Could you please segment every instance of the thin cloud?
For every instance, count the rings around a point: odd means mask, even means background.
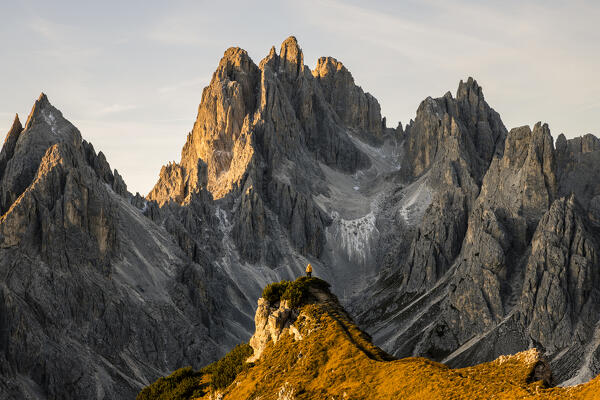
[[[182,89],[197,88],[197,87],[206,86],[210,82],[210,78],[203,77],[201,78],[197,78],[183,81],[164,86],[157,89],[158,94],[163,94],[178,91]]]
[[[173,45],[194,46],[205,45],[209,45],[214,42],[202,32],[203,22],[199,16],[201,13],[192,12],[188,12],[180,14],[173,14],[160,19],[147,33],[148,39],[162,44]]]
[[[82,60],[87,60],[100,54],[100,49],[91,45],[86,41],[81,39],[83,34],[71,26],[54,22],[54,21],[37,16],[29,19],[26,25],[29,30],[40,37],[45,41],[44,45],[33,51],[41,56],[52,57],[53,59],[60,60],[67,64],[81,64]]]
[[[132,110],[139,108],[139,106],[135,105],[112,104],[101,109],[97,112],[97,115],[103,116],[103,115],[119,113]]]
[[[57,24],[47,19],[39,17],[32,17],[26,24],[30,30],[46,39],[53,41],[59,41],[64,36],[63,34],[66,29],[64,25]]]

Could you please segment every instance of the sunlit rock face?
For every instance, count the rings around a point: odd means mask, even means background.
[[[237,274],[242,267],[249,275],[251,290],[241,287],[242,291],[254,294],[264,281],[277,277],[290,277],[300,272],[311,259],[349,260],[351,266],[345,267],[339,260],[331,267],[322,266],[323,273],[343,279],[356,271],[358,280],[374,273],[365,267],[377,259],[377,252],[369,249],[377,244],[375,201],[380,188],[392,186],[383,178],[397,173],[400,142],[396,130],[386,128],[376,99],[358,87],[345,67],[333,58],[322,58],[313,72],[304,64],[302,50],[293,36],[283,41],[278,55],[275,47],[257,66],[243,49],[231,48],[226,51],[208,87],[204,90],[196,122],[182,151],[181,161],[163,167],[157,184],[146,198],[161,208],[187,207],[199,193],[210,193],[218,210],[226,263],[231,274]],[[369,219],[362,235],[356,236],[353,220]],[[327,248],[328,238],[335,238],[332,246]]]

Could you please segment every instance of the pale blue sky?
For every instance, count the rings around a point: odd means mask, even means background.
[[[592,2],[564,1],[496,1],[492,2],[448,0],[388,1],[343,1],[339,0],[190,2],[166,1],[1,1],[0,50],[0,130],[6,133],[17,111],[24,120],[41,90],[81,131],[84,137],[105,153],[111,165],[122,173],[131,191],[148,192],[156,180],[161,166],[170,160],[178,160],[187,133],[191,130],[201,95],[227,46],[244,47],[256,63],[289,35],[295,35],[303,49],[306,64],[313,68],[319,56],[335,56],[349,68],[358,84],[378,98],[389,125],[406,124],[426,96],[440,96],[449,90],[455,94],[459,80],[473,75],[483,87],[486,99],[501,115],[508,128],[543,121],[548,122],[555,137],[562,131],[569,137],[590,133],[600,134],[600,80],[597,75],[600,68],[600,6]]]

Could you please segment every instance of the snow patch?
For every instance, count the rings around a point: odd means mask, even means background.
[[[53,134],[56,135],[58,134],[58,129],[56,123],[56,118],[52,113],[52,112],[45,109],[42,110],[42,115],[45,121],[50,127]]]
[[[337,238],[341,248],[348,257],[349,260],[357,264],[362,265],[366,264],[369,258],[372,241],[377,237],[379,232],[376,227],[376,217],[374,211],[360,218],[348,220],[341,218],[339,214],[335,211],[331,213],[334,220],[331,228],[333,231],[333,236]]]

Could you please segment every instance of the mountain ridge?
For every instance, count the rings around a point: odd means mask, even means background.
[[[506,130],[498,113],[486,103],[481,86],[472,78],[460,82],[455,95],[424,99],[407,128],[386,128],[377,99],[362,90],[342,63],[330,57],[319,58],[313,71],[305,65],[298,41],[291,36],[256,65],[242,48],[228,48],[202,95],[195,124],[184,145],[180,162],[163,166],[155,187],[146,198],[129,193],[122,177],[41,94],[23,128],[17,116],[0,152],[0,238],[1,309],[5,311],[1,365],[5,397],[32,397],[100,398],[137,393],[141,387],[186,363],[199,368],[252,335],[257,296],[267,283],[300,276],[309,262],[317,275],[331,282],[341,302],[384,350],[396,356],[425,356],[460,368],[535,347],[544,352],[559,382],[579,383],[598,374],[597,318],[598,290],[597,227],[600,220],[600,186],[592,178],[600,168],[600,142],[592,135],[568,140],[561,134],[554,143],[547,124]],[[29,344],[52,343],[47,350]],[[21,320],[32,334],[23,335]]]

